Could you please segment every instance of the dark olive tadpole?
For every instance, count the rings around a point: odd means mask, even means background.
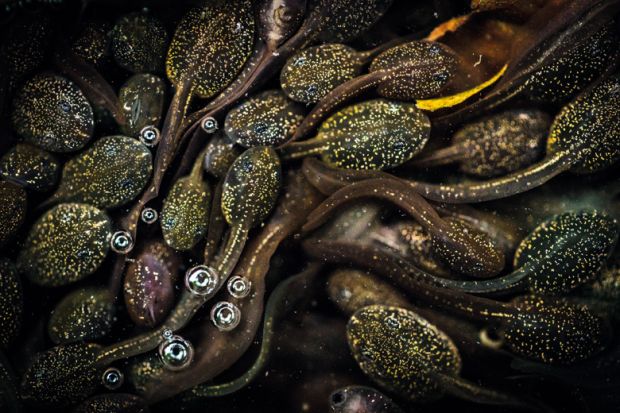
[[[123,133],[129,136],[139,137],[142,131],[145,127],[152,126],[156,128],[160,126],[161,119],[163,112],[166,86],[163,80],[158,76],[146,73],[131,76],[123,85],[119,91],[118,98],[120,109],[124,114],[126,121],[122,126]]]
[[[461,171],[472,176],[484,178],[490,178],[507,174],[524,168],[539,160],[543,156],[546,138],[550,123],[550,118],[544,112],[537,110],[518,110],[505,111],[466,125],[460,129],[454,134],[451,145],[413,160],[413,165],[420,168],[438,166],[457,162]]]
[[[27,209],[27,196],[26,192],[20,185],[7,181],[2,180],[0,183],[0,245],[6,244],[16,233],[21,226],[25,218]]]
[[[565,294],[598,277],[606,262],[615,247],[618,238],[619,230],[617,222],[606,214],[595,211],[584,211],[576,213],[570,212],[551,217],[539,225],[520,243],[514,258],[514,272],[496,279],[477,281],[442,280],[440,284],[447,287],[471,293],[485,293],[510,292],[527,288],[533,292],[548,295],[558,295]]]
[[[23,294],[21,282],[19,275],[15,266],[10,260],[3,258],[0,261],[0,349],[6,348],[16,336],[21,326],[23,309]]]
[[[120,135],[101,138],[90,147],[67,162],[64,166],[61,180],[57,190],[47,202],[65,201],[89,203],[100,208],[113,208],[127,203],[135,198],[145,187],[152,173],[152,156],[150,151],[141,143],[134,139]]]
[[[615,163],[620,157],[620,74],[617,73],[595,84],[562,109],[552,123],[546,145],[546,156],[542,161],[519,171],[494,179],[482,182],[455,184],[430,184],[411,180],[407,181],[412,188],[427,198],[438,202],[455,203],[463,203],[480,202],[503,198],[530,190],[543,184],[562,172],[569,171],[579,174],[592,173],[606,169]]]
[[[318,12],[323,14],[325,20],[321,31],[318,37],[322,42],[331,41],[344,42],[352,39],[366,31],[376,23],[392,5],[393,0],[359,0],[355,1],[347,0],[319,0],[316,7]]]
[[[143,327],[153,327],[160,323],[166,317],[173,306],[175,297],[174,291],[179,269],[180,259],[171,248],[160,242],[151,242],[145,246],[135,258],[128,264],[124,278],[123,291],[125,304],[128,314],[135,325]]]
[[[403,413],[403,410],[397,405],[387,396],[375,389],[364,386],[348,386],[339,389],[330,394],[329,398],[330,408],[332,413]]]
[[[203,178],[203,159],[199,155],[190,174],[177,180],[172,186],[163,203],[161,211],[160,222],[163,237],[167,245],[177,250],[189,250],[204,238],[207,231],[211,201],[211,190],[209,185]]]
[[[283,92],[290,98],[301,103],[316,103],[336,87],[356,77],[361,73],[365,59],[355,49],[343,44],[324,44],[308,48],[290,57],[280,73],[280,82]]]
[[[0,161],[0,175],[6,179],[16,183],[28,189],[44,192],[53,188],[58,181],[60,173],[60,163],[56,157],[50,153],[33,145],[25,144],[17,144],[3,155]]]
[[[445,309],[473,320],[481,320],[497,328],[501,344],[515,354],[546,363],[561,364],[570,364],[585,360],[602,351],[608,344],[611,332],[607,317],[595,313],[583,306],[572,305],[565,301],[530,297],[520,298],[512,304],[488,299],[438,287],[412,276],[404,260],[393,253],[382,248],[354,241],[336,241],[321,239],[304,242],[304,249],[310,256],[325,262],[360,266],[388,278],[407,294],[436,308]]]
[[[239,147],[234,144],[224,133],[217,133],[207,144],[204,151],[204,163],[203,165],[205,172],[217,179],[223,179],[232,164],[242,152]]]
[[[168,35],[162,22],[157,18],[151,15],[143,13],[131,13],[120,18],[116,23],[110,34],[112,54],[117,64],[127,70],[134,73],[162,73],[164,69],[165,56],[168,45]]]
[[[32,73],[42,65],[53,39],[54,29],[52,17],[41,13],[28,13],[14,20],[7,28],[4,33],[0,48],[0,58],[4,67],[8,91],[12,92],[24,78]]]
[[[110,332],[115,320],[116,310],[111,293],[105,287],[87,287],[72,291],[59,302],[53,310],[48,323],[48,333],[52,341],[56,344],[64,344],[79,341],[91,341],[105,336]]]
[[[100,346],[90,343],[74,343],[57,346],[36,355],[34,359],[24,374],[21,385],[21,392],[22,398],[27,404],[35,406],[57,407],[70,405],[79,402],[92,394],[100,383],[102,368],[93,365],[93,361]]]
[[[93,134],[94,123],[93,112],[89,102],[77,85],[65,78],[50,74],[42,74],[34,77],[25,83],[18,92],[13,102],[14,106],[11,119],[16,132],[27,141],[49,151],[56,152],[73,152],[85,146]]]
[[[91,397],[79,404],[72,413],[147,413],[150,411],[144,400],[135,395],[127,393],[109,393]]]
[[[303,107],[291,101],[280,90],[269,90],[254,96],[242,102],[228,113],[224,127],[227,136],[236,143],[244,147],[259,146],[279,146],[289,140],[298,124],[302,121],[304,116]]]
[[[503,251],[494,245],[489,236],[474,229],[464,222],[454,219],[445,219],[439,216],[435,209],[422,197],[403,183],[394,179],[370,179],[346,186],[334,193],[308,216],[308,220],[303,229],[307,231],[315,229],[324,222],[342,205],[361,198],[376,198],[383,199],[392,203],[416,219],[431,236],[431,242],[433,253],[448,265],[452,269],[460,273],[479,278],[487,278],[498,274],[504,267],[505,260]],[[427,274],[421,274],[428,281],[432,281],[433,277]]]
[[[381,170],[395,167],[407,161],[420,152],[429,139],[431,126],[429,118],[412,104],[376,99],[346,107],[330,117],[320,127],[316,137],[306,141],[292,143],[282,148],[281,152],[284,159],[293,159],[318,154],[326,164],[340,168],[362,170]]]
[[[387,283],[360,270],[348,269],[339,269],[330,274],[327,281],[327,291],[330,299],[344,314],[351,315],[357,310],[366,306],[379,303],[401,307],[406,307],[409,305],[407,300],[393,287]]]
[[[108,22],[96,20],[86,22],[71,44],[71,49],[73,53],[83,60],[94,66],[101,65],[109,55],[109,32],[112,27]]]
[[[365,374],[382,386],[412,400],[419,401],[431,401],[440,398],[445,394],[450,394],[476,403],[517,406],[531,410],[541,410],[535,403],[504,393],[480,387],[459,377],[462,363],[458,348],[448,336],[415,312],[397,307],[374,305],[359,309],[347,323],[347,339],[354,357]]]
[[[456,53],[448,47],[438,42],[422,41],[417,40],[398,45],[388,49],[373,59],[369,69],[369,73],[354,78],[336,87],[323,97],[306,117],[295,133],[293,139],[297,139],[306,135],[327,115],[336,107],[365,91],[376,86],[378,94],[385,98],[408,101],[436,96],[449,86],[457,71],[459,59]]]
[[[65,285],[79,280],[93,273],[100,266],[107,254],[110,244],[111,222],[105,213],[95,207],[86,204],[70,203],[64,203],[53,208],[41,216],[34,224],[30,231],[18,258],[18,266],[33,283],[43,286],[56,286]]]

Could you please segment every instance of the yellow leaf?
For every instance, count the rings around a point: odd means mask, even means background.
[[[472,96],[492,85],[504,74],[508,67],[507,63],[490,79],[471,89],[452,95],[433,99],[419,100],[416,102],[416,106],[421,110],[434,111],[445,108],[454,106],[463,102]]]

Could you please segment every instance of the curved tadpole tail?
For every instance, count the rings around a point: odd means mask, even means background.
[[[406,180],[411,187],[426,198],[438,202],[453,203],[457,204],[464,203],[476,203],[500,199],[519,194],[542,185],[559,174],[570,169],[573,163],[569,154],[563,152],[559,152],[548,157],[540,163],[514,173],[499,178],[486,181],[449,185],[435,184]]]
[[[443,287],[467,293],[476,294],[510,293],[524,290],[526,285],[525,279],[531,274],[531,270],[526,264],[511,273],[500,277],[483,280],[457,280],[437,277],[436,283]]]
[[[454,377],[439,373],[431,373],[434,378],[439,382],[441,387],[449,394],[475,403],[484,404],[514,407],[522,411],[552,413],[554,410],[540,401],[526,397],[519,397],[515,395],[478,386],[470,382],[459,377]]]
[[[297,128],[292,138],[283,147],[307,135],[334,109],[350,99],[381,83],[390,74],[387,71],[379,70],[374,72],[362,75],[342,84],[334,89],[321,99]]]
[[[271,294],[266,305],[261,347],[257,358],[251,367],[242,376],[229,382],[215,385],[203,384],[197,386],[179,396],[182,403],[200,403],[204,398],[219,397],[231,394],[241,389],[257,378],[269,362],[274,343],[274,334],[281,322],[308,297],[307,291],[314,283],[321,267],[320,264],[311,264],[306,270],[279,283]],[[178,399],[173,402],[178,405]]]
[[[442,166],[454,163],[459,162],[466,158],[467,154],[464,150],[464,145],[452,145],[447,147],[436,150],[424,156],[422,156],[412,159],[408,164],[416,168],[428,168]]]
[[[303,159],[302,168],[302,172],[307,180],[318,190],[324,195],[328,196],[340,189],[350,184],[368,179],[379,178],[391,178],[392,176],[386,172],[371,170],[363,170],[339,169],[331,167],[320,161],[311,157]]]

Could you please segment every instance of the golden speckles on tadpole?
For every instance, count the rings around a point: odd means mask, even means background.
[[[611,332],[607,321],[591,312],[584,306],[571,305],[562,301],[553,301],[534,296],[525,296],[514,299],[513,304],[522,311],[509,324],[504,331],[505,342],[513,352],[530,359],[553,364],[570,364],[587,359],[602,350],[608,343]]]
[[[460,374],[461,362],[458,350],[450,338],[416,313],[397,307],[374,305],[358,310],[351,318],[347,326],[347,339],[354,357],[366,375],[385,388],[417,401],[431,401],[442,396],[443,390],[432,374],[437,373],[453,376]]]
[[[60,164],[56,157],[49,153],[35,146],[27,144],[15,144],[0,160],[0,173],[4,178],[17,183],[25,188],[44,192],[53,188],[57,183],[60,171]]]
[[[381,82],[378,88],[379,94],[387,98],[404,100],[421,99],[436,96],[450,83],[458,69],[458,58],[455,52],[448,47],[438,42],[420,41],[413,41],[390,48],[376,57],[371,64],[369,69],[370,73],[381,71],[388,73],[385,80]]]
[[[343,42],[354,38],[370,28],[388,9],[391,5],[393,0],[322,0],[316,6],[325,17],[326,20],[319,38],[323,41],[328,42],[338,41]]]
[[[551,103],[560,103],[573,96],[601,75],[610,62],[617,57],[619,38],[617,32],[613,27],[613,23],[608,23],[587,39],[581,40],[577,47],[569,47],[566,51],[544,66],[529,76],[523,86],[523,92],[535,101]]]
[[[0,59],[6,70],[7,84],[9,91],[13,91],[23,77],[30,74],[42,64],[48,51],[53,36],[52,18],[41,13],[27,13],[27,14],[14,20],[3,34],[2,45],[0,49]]]
[[[88,149],[67,162],[64,167],[60,185],[53,198],[57,200],[88,203],[101,208],[113,208],[124,204],[135,198],[144,188],[151,176],[152,170],[152,156],[148,148],[135,139],[118,135],[101,138]]]
[[[53,342],[57,344],[64,344],[79,341],[89,341],[103,337],[109,333],[115,320],[115,313],[114,298],[106,287],[88,287],[69,292],[56,306],[52,312],[48,324],[48,333]]]
[[[439,258],[454,270],[474,277],[487,278],[497,274],[504,268],[505,258],[502,250],[494,245],[492,239],[485,233],[470,226],[457,218],[444,218],[448,224],[449,230],[444,233],[433,234],[432,238],[433,254]],[[454,244],[470,246],[467,248],[454,249]]]
[[[244,101],[229,112],[226,118],[224,128],[227,135],[232,141],[244,147],[261,146],[279,146],[291,138],[296,128],[304,118],[303,107],[291,101],[279,90],[268,90]]]
[[[100,346],[90,343],[76,343],[58,346],[41,353],[37,354],[23,376],[21,387],[21,394],[24,401],[30,405],[50,407],[70,405],[80,401],[92,394],[100,383],[102,368],[95,367],[93,363]]]
[[[542,158],[551,120],[544,112],[537,110],[509,110],[467,125],[455,133],[452,142],[452,147],[459,148],[459,169],[465,173],[476,176],[487,178],[504,175],[521,169],[530,165]]]
[[[178,26],[169,48],[166,63],[167,78],[176,86],[187,80],[191,80],[193,92],[204,99],[216,94],[233,80],[252,51],[255,31],[252,6],[250,0],[215,0],[207,3],[205,7],[194,9],[187,13]]]
[[[163,111],[166,88],[166,85],[160,77],[150,74],[145,73],[135,75],[129,78],[121,88],[118,96],[120,111],[123,112],[126,122],[122,127],[123,132],[129,136],[137,137],[142,129],[147,126],[151,126],[159,127]]]
[[[21,326],[23,307],[23,295],[21,283],[17,270],[12,262],[7,259],[3,258],[0,261],[0,348],[6,348],[17,334]]]
[[[94,396],[86,400],[76,407],[73,413],[148,413],[149,410],[144,400],[132,394],[122,393],[110,393]]]
[[[163,237],[166,243],[171,247],[178,250],[189,250],[205,236],[208,224],[211,199],[211,191],[209,186],[202,176],[202,164],[203,160],[199,157],[190,175],[178,179],[173,185],[163,203],[160,220]]]
[[[208,142],[204,152],[204,162],[203,166],[205,171],[212,176],[219,179],[224,178],[233,162],[237,159],[241,152],[240,148],[233,143],[224,133],[218,133]]]
[[[570,212],[554,216],[542,223],[520,243],[514,257],[514,267],[531,266],[533,274],[528,275],[528,283],[533,291],[548,294],[564,294],[597,277],[605,264],[617,242],[619,229],[616,221],[606,214],[594,211],[583,211],[578,213]]]
[[[412,104],[376,99],[346,107],[330,117],[322,124],[315,138],[307,141],[293,143],[283,148],[285,156],[295,158],[312,154],[320,154],[322,160],[330,166],[347,169],[366,170],[377,170],[393,168],[409,160],[423,148],[429,138],[431,125],[427,116]]]
[[[168,314],[174,303],[174,290],[180,264],[180,259],[171,248],[161,242],[151,242],[128,264],[125,275],[123,291],[126,309],[133,323],[142,327],[153,327],[161,322]]]
[[[36,76],[25,83],[18,92],[13,103],[12,121],[15,131],[27,141],[52,152],[71,152],[82,148],[91,138],[94,126],[93,111],[88,101],[77,85],[65,78],[50,74],[42,74]]]
[[[231,166],[224,181],[222,196],[222,212],[227,222],[232,225],[243,225],[247,228],[254,226],[266,218],[275,204],[281,186],[282,176],[280,161],[275,151],[270,147],[257,146],[247,150],[236,159]]]
[[[350,269],[340,269],[333,272],[329,277],[327,283],[327,289],[330,300],[336,304],[345,314],[350,315],[364,307],[375,304],[380,304],[404,307],[408,305],[407,301],[394,287],[375,276],[358,270]]]
[[[168,44],[168,36],[162,22],[154,16],[143,13],[131,13],[120,18],[116,23],[111,33],[111,48],[116,63],[130,72],[139,73],[144,73],[148,72],[161,73],[164,69],[165,56]]]
[[[556,117],[552,125],[547,147],[547,153],[564,152],[573,159],[573,165],[570,170],[577,173],[592,173],[608,167],[615,163],[620,157],[620,73],[617,73],[603,80],[591,90],[585,93],[564,107]]]
[[[280,76],[280,83],[283,91],[287,96],[296,101],[306,103],[316,103],[337,86],[357,76],[361,73],[363,62],[356,50],[343,44],[324,44],[305,49],[289,58],[282,70]]]
[[[96,66],[102,63],[109,55],[109,45],[110,41],[109,36],[111,25],[106,22],[100,21],[91,21],[86,23],[79,34],[75,38],[71,47],[71,51],[86,62]]]
[[[5,244],[16,232],[21,226],[25,218],[27,206],[27,199],[25,190],[20,185],[6,181],[0,181],[0,245]]]
[[[92,206],[85,204],[68,203],[58,205],[45,213],[36,221],[31,229],[20,254],[18,263],[20,268],[33,283],[43,286],[58,286],[68,284],[81,279],[93,273],[103,261],[109,249],[109,240],[111,229],[111,222],[104,212]]]

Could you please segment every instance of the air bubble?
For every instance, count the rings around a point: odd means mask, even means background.
[[[161,136],[159,129],[152,125],[144,127],[140,132],[139,139],[145,146],[150,147],[154,147],[159,143]]]
[[[144,223],[149,224],[151,224],[157,221],[158,217],[158,213],[155,209],[151,208],[144,208],[141,213],[141,219]]]
[[[110,390],[116,390],[121,387],[124,381],[124,376],[122,372],[118,368],[114,367],[110,367],[103,372],[102,378],[102,382],[103,386]]]
[[[126,254],[130,252],[133,248],[134,244],[133,239],[130,233],[121,229],[113,234],[110,242],[112,250],[117,253],[122,254]]]
[[[189,269],[186,273],[185,284],[187,289],[192,293],[196,295],[203,296],[213,293],[219,282],[219,276],[213,268],[203,265],[199,265]]]
[[[158,350],[160,358],[165,368],[172,371],[176,371],[184,369],[192,362],[194,354],[194,349],[190,342],[175,334],[161,343]]]
[[[237,275],[230,278],[227,284],[227,288],[230,295],[235,298],[243,298],[249,295],[251,288],[251,282],[246,278],[242,276]]]
[[[218,129],[218,123],[216,119],[212,117],[208,117],[206,118],[205,118],[201,125],[201,126],[205,132],[211,134],[215,133]]]
[[[210,314],[211,320],[216,327],[221,331],[229,331],[234,329],[239,324],[241,317],[241,312],[233,303],[221,301],[214,305]]]

